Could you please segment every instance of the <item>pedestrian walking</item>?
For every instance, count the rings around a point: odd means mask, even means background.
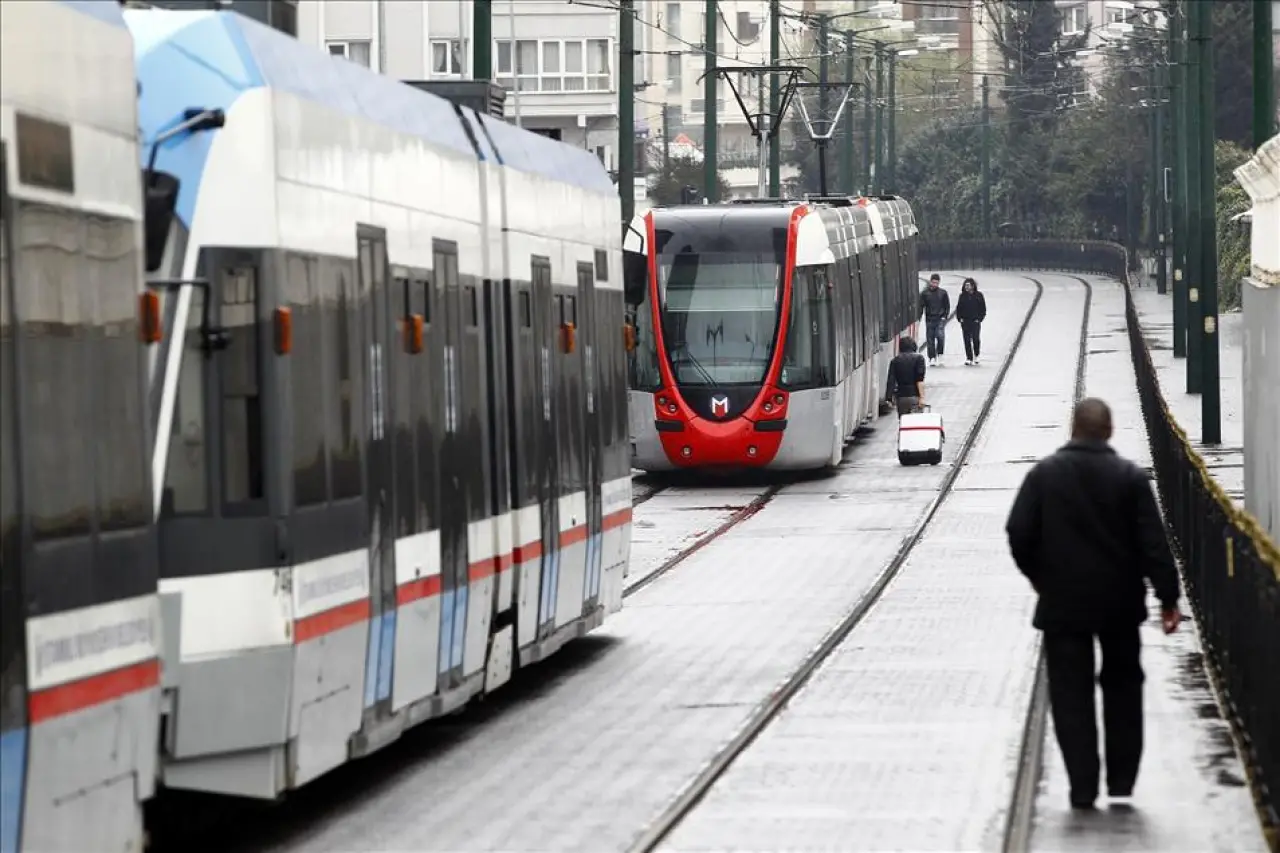
[[[986,313],[985,297],[978,289],[976,281],[970,277],[964,279],[961,294],[957,301],[955,316],[961,327],[966,356],[966,366],[979,364],[981,344],[980,336],[982,323],[985,319]]]
[[[886,399],[896,405],[899,416],[912,413],[924,404],[924,381],[926,373],[925,358],[919,353],[917,343],[907,335],[900,339],[900,351],[890,362],[886,386]]]
[[[1090,810],[1099,793],[1100,766],[1095,711],[1095,637],[1101,646],[1102,664],[1098,682],[1102,688],[1107,787],[1110,798],[1130,797],[1137,777],[1143,745],[1143,712],[1139,625],[1147,618],[1146,581],[1150,581],[1161,607],[1163,632],[1174,633],[1180,623],[1178,579],[1163,524],[1146,473],[1111,449],[1112,419],[1108,405],[1092,397],[1074,407],[1071,441],[1031,468],[1015,500],[1006,527],[1013,559],[1039,595],[1032,624],[1042,632],[1054,726],[1069,778],[1071,807]]]
[[[945,343],[945,327],[950,314],[950,301],[948,292],[940,287],[940,275],[934,272],[930,277],[927,287],[921,291],[919,299],[919,309],[925,320],[926,326],[926,345],[930,365],[936,366],[940,364],[944,353]]]

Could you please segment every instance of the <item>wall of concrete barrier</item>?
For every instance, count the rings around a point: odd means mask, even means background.
[[[1280,540],[1280,135],[1266,142],[1250,161],[1236,171],[1236,178],[1253,200],[1252,221],[1251,274],[1242,287],[1242,308],[1244,327],[1244,367],[1243,422],[1245,507],[1273,539]]]

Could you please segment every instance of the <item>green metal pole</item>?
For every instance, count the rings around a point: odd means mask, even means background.
[[[1253,59],[1254,100],[1253,105],[1253,141],[1255,150],[1280,131],[1276,124],[1276,98],[1274,60],[1273,8],[1271,0],[1254,0],[1253,13],[1254,54]]]
[[[989,239],[992,233],[990,192],[991,188],[990,167],[990,155],[991,133],[989,101],[989,79],[985,73],[982,77],[982,115],[983,127],[981,157],[981,179],[982,183],[981,216],[982,238]]]
[[[619,18],[619,71],[618,94],[619,125],[618,164],[618,183],[621,199],[623,223],[629,223],[634,215],[635,202],[635,99],[634,0],[621,0]]]
[[[871,152],[872,130],[872,88],[870,84],[870,75],[873,58],[869,55],[863,59],[865,67],[863,88],[864,96],[863,151],[863,194],[868,195],[872,194],[872,165]]]
[[[1165,139],[1167,119],[1166,102],[1169,96],[1167,65],[1161,64],[1157,69],[1155,125],[1155,195],[1156,199],[1155,216],[1157,237],[1155,246],[1156,256],[1157,292],[1163,296],[1168,290],[1167,252],[1169,211],[1165,188]]]
[[[1201,174],[1203,162],[1200,151],[1202,136],[1199,131],[1202,122],[1213,118],[1201,115],[1202,101],[1199,94],[1202,39],[1199,34],[1199,14],[1204,5],[1197,0],[1188,3],[1186,12],[1187,34],[1185,43],[1189,60],[1186,66],[1184,90],[1188,109],[1185,145],[1187,152],[1187,232],[1188,236],[1186,337],[1187,342],[1186,393],[1200,394],[1203,371],[1202,359],[1201,300],[1203,285],[1203,204]]]
[[[492,79],[493,66],[491,53],[492,47],[492,0],[474,0],[472,29],[473,37],[473,79],[487,81]],[[511,45],[513,65],[515,61],[515,44]]]
[[[1160,93],[1156,83],[1156,67],[1151,65],[1148,69],[1147,97],[1153,105],[1146,110],[1149,150],[1147,189],[1146,247],[1153,257],[1158,250],[1158,237],[1157,214],[1158,207],[1157,178],[1159,167],[1157,149],[1158,128],[1157,119],[1158,102]]]
[[[1187,299],[1187,260],[1189,248],[1189,237],[1187,229],[1187,152],[1188,138],[1186,94],[1186,51],[1181,32],[1183,21],[1180,4],[1175,0],[1170,0],[1170,23],[1168,32],[1171,84],[1170,92],[1172,149],[1174,158],[1171,180],[1172,184],[1173,230],[1173,352],[1175,358],[1187,358],[1186,329]]]
[[[857,193],[854,162],[854,120],[852,103],[847,103],[843,119],[843,137],[841,145],[841,188],[844,193],[851,196]],[[846,30],[844,34],[845,61],[844,76],[847,85],[854,84],[855,69],[856,61],[855,57],[854,32]]]
[[[830,71],[830,17],[821,13],[817,18],[818,24],[818,36],[817,47],[819,55],[819,120],[825,124],[829,121],[829,97],[828,87]],[[819,172],[819,194],[824,195],[830,192],[828,173],[827,156],[829,152],[829,139],[814,140],[817,149]]]
[[[1208,4],[1198,3],[1200,51],[1199,69],[1200,129],[1200,222],[1202,250],[1201,259],[1200,328],[1190,331],[1201,339],[1201,381],[1202,445],[1221,445],[1220,377],[1218,325],[1218,258],[1216,238],[1216,186],[1214,118],[1215,114],[1213,26],[1212,7]]]
[[[718,202],[718,178],[717,157],[718,151],[717,128],[717,105],[716,100],[718,79],[716,58],[718,22],[717,5],[716,0],[706,0],[705,5],[706,22],[705,27],[705,66],[706,74],[704,81],[704,194],[709,203]]]
[[[887,170],[884,188],[889,193],[893,193],[896,187],[896,81],[896,51],[890,50],[888,54],[888,97],[887,108],[888,112],[887,125]]]
[[[875,151],[874,155],[875,169],[875,191],[877,195],[883,194],[884,180],[884,138],[883,134],[884,92],[884,53],[881,45],[877,43],[875,52],[876,60],[876,85],[875,140]]]
[[[782,127],[779,127],[770,144],[768,153],[769,187],[770,198],[781,198],[780,179]],[[769,10],[770,20],[770,65],[779,65],[781,44],[780,33],[780,0],[770,0]],[[783,117],[778,114],[781,97],[778,75],[774,72],[770,77],[770,112],[780,123]]]

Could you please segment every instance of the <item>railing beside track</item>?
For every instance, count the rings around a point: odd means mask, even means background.
[[[1100,274],[1115,278],[1125,286],[1127,327],[1139,394],[1165,519],[1181,564],[1181,572],[1203,639],[1207,663],[1242,747],[1255,799],[1273,849],[1280,849],[1280,549],[1253,516],[1236,506],[1213,477],[1167,404],[1142,333],[1131,290],[1129,254],[1118,244],[1095,241],[1037,240],[922,242],[918,253],[922,270],[1028,269]]]

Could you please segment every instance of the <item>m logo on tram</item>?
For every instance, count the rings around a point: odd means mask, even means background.
[[[725,396],[720,396],[711,398],[711,412],[714,416],[723,418],[728,416],[729,410],[729,399]]]

